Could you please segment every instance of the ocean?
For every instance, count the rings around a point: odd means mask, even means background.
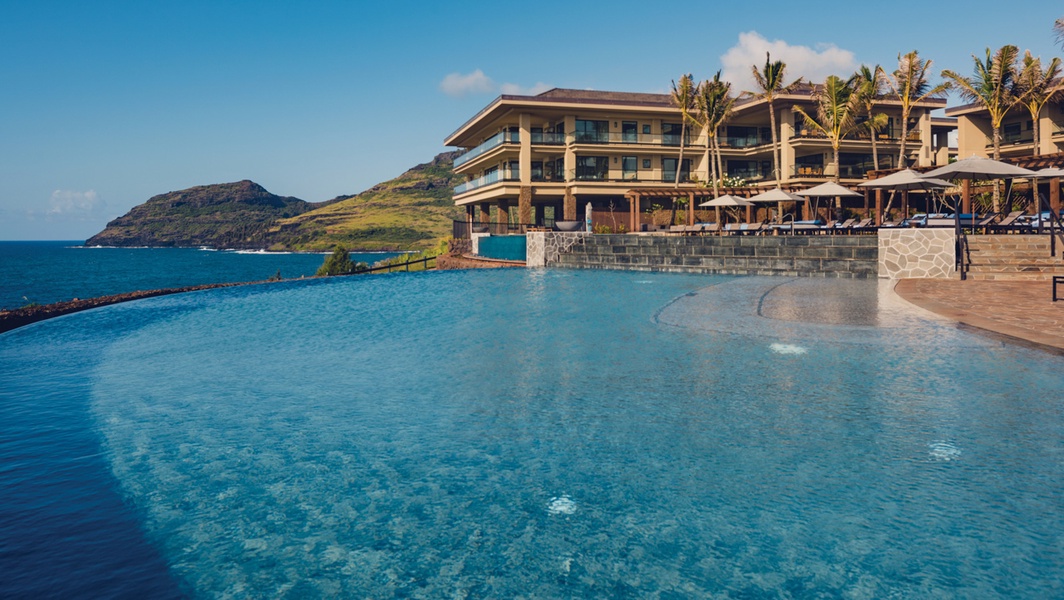
[[[84,247],[81,241],[0,241],[0,308],[12,309],[31,304],[44,304],[145,290],[208,284],[265,280],[280,273],[282,278],[293,279],[312,276],[327,256],[317,253],[277,253],[187,248],[128,248]],[[352,260],[371,264],[392,257],[398,253],[361,253],[352,255]]]

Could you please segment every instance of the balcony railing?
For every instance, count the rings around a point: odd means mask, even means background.
[[[1001,144],[1029,144],[1033,143],[1033,133],[1029,134],[1009,134],[1001,133]],[[993,148],[993,136],[986,136],[986,148]]]
[[[646,134],[630,132],[577,132],[573,134],[574,143],[589,144],[637,145],[652,146],[679,146],[682,136],[678,134]],[[688,135],[684,147],[706,147],[706,142],[704,137]]]
[[[564,145],[566,142],[566,134],[562,133],[548,132],[531,132],[531,144],[556,145]]]
[[[759,135],[752,135],[750,136],[721,136],[720,141],[722,147],[739,148],[750,148],[773,143],[770,137],[762,137]]]
[[[483,154],[505,143],[515,143],[519,141],[518,133],[514,132],[502,131],[492,136],[476,147],[455,159],[454,163],[454,167],[458,167]]]
[[[495,171],[481,177],[462,184],[454,188],[454,195],[458,195],[473,190],[502,181],[518,181],[520,178],[518,172],[515,170],[506,172],[502,171]]]

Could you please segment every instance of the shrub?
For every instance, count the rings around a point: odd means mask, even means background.
[[[342,246],[337,245],[333,253],[325,260],[323,264],[316,272],[316,276],[326,276],[343,275],[355,273],[368,269],[368,265],[364,263],[356,263],[351,260],[348,250]]]

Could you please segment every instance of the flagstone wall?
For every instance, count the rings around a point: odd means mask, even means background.
[[[879,277],[890,279],[953,279],[956,275],[956,235],[954,229],[900,229],[880,229],[878,233],[879,247]]]
[[[568,251],[575,245],[581,242],[588,234],[584,232],[527,232],[526,237],[527,250],[526,263],[527,267],[543,267],[549,264],[557,263],[561,254]]]

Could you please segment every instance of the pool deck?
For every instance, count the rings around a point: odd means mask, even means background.
[[[1017,339],[1051,351],[1064,352],[1064,300],[1053,303],[1051,283],[1044,281],[996,281],[906,279],[898,281],[894,291],[904,299],[924,309],[969,326]]]

